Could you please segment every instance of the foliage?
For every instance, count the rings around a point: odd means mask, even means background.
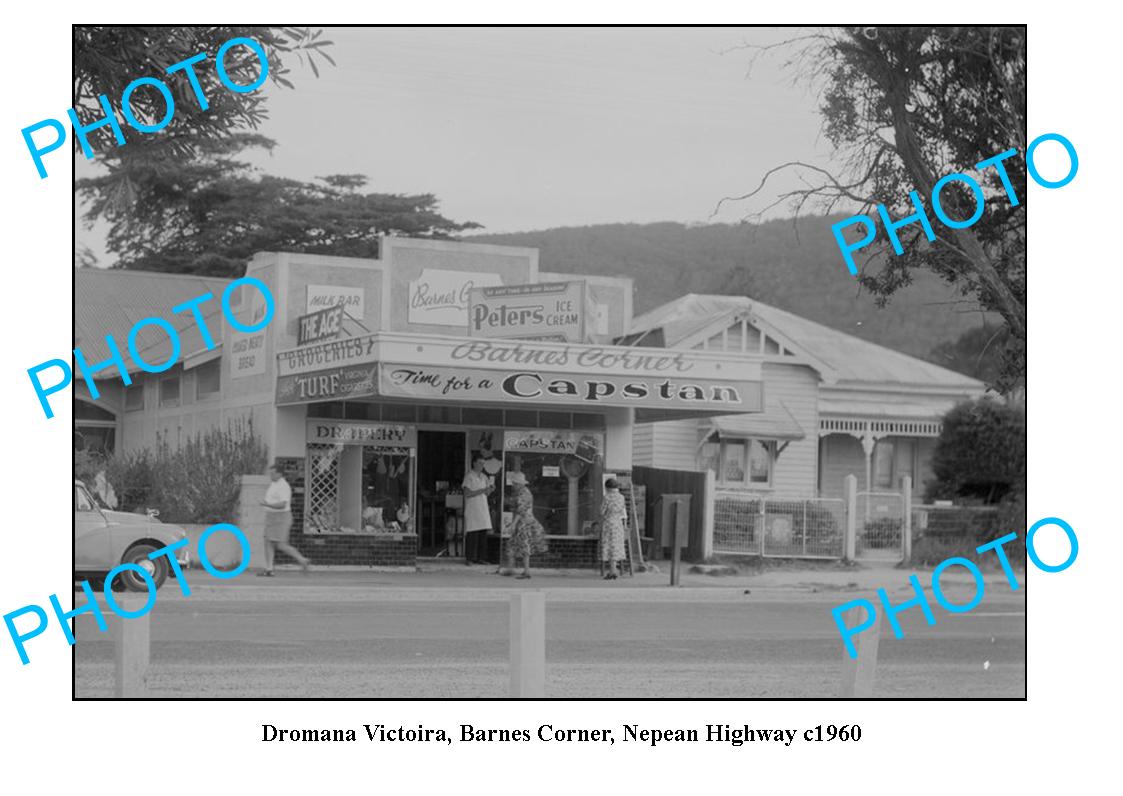
[[[925,499],[963,499],[980,501],[986,504],[997,504],[1008,495],[1025,494],[1026,443],[1025,414],[1019,409],[988,398],[960,403],[944,416],[942,430],[932,457],[933,480],[928,484]]]
[[[241,475],[263,473],[267,460],[267,449],[248,421],[232,422],[226,429],[213,429],[195,436],[174,451],[163,441],[154,450],[142,449],[112,456],[107,460],[107,477],[117,493],[123,511],[159,509],[161,520],[171,522],[202,523],[228,522],[233,519],[241,486]]]
[[[863,250],[869,256],[859,282],[884,301],[912,282],[918,272],[930,271],[956,288],[968,303],[1000,314],[1010,331],[1003,380],[1024,377],[1026,325],[1026,179],[1024,162],[1019,155],[1003,161],[1020,204],[1012,205],[994,168],[976,174],[986,195],[984,216],[969,228],[953,230],[937,221],[931,208],[932,187],[945,174],[976,172],[975,164],[1012,148],[1026,152],[1026,35],[1024,27],[834,27],[779,45],[796,51],[789,64],[820,88],[823,131],[843,165],[840,175],[797,161],[771,169],[757,189],[735,200],[757,195],[771,174],[792,167],[803,176],[808,186],[783,193],[773,204],[790,200],[797,215],[808,202],[829,212],[850,206],[867,215],[883,204],[892,219],[901,219],[916,213],[908,192],[916,190],[932,218],[936,239],[929,243],[920,225],[912,224],[897,230],[904,253],[895,256],[880,222],[876,244]],[[941,205],[952,219],[971,218],[975,205],[971,193],[962,183],[953,182],[941,192]],[[841,269],[837,253],[832,261]]]
[[[968,330],[953,341],[944,341],[933,347],[927,359],[947,368],[983,381],[988,387],[997,388],[1007,364],[1005,360],[1008,355],[1009,329],[1005,327],[978,326]]]
[[[691,292],[746,295],[841,331],[924,359],[930,355],[933,342],[953,340],[987,316],[946,311],[953,292],[933,274],[918,273],[910,289],[882,308],[868,292],[857,293],[851,280],[841,278],[837,247],[829,227],[844,216],[812,216],[755,223],[688,226],[679,223],[609,224],[518,233],[473,235],[467,240],[540,248],[540,269],[553,272],[606,274],[633,278],[637,287],[636,312],[642,312]]]
[[[901,537],[904,525],[903,519],[898,517],[882,517],[865,521],[862,530],[857,534],[856,547],[858,552],[864,549],[890,549],[899,548],[901,544]]]
[[[74,478],[82,481],[89,486],[93,484],[97,473],[105,468],[105,458],[99,451],[81,450],[74,450]]]
[[[196,159],[161,163],[159,167],[133,168],[136,204],[121,213],[108,198],[113,175],[80,180],[76,187],[90,203],[84,219],[90,224],[101,216],[110,222],[106,247],[119,256],[118,267],[154,271],[185,272],[228,277],[242,276],[247,260],[257,251],[281,251],[359,257],[377,257],[379,234],[402,234],[414,237],[440,237],[479,225],[472,223],[458,224],[438,214],[436,197],[430,194],[412,195],[365,193],[360,190],[368,181],[362,175],[332,175],[308,182],[260,174],[236,156],[247,147],[273,148],[272,140],[253,134],[235,134],[223,140],[199,145]]]
[[[322,30],[292,27],[202,26],[75,26],[73,30],[73,108],[86,124],[105,115],[97,97],[105,95],[119,120],[124,118],[120,102],[125,87],[137,77],[154,76],[164,81],[174,95],[175,109],[171,122],[157,134],[141,133],[122,123],[126,146],[118,147],[107,127],[90,134],[90,145],[99,161],[109,172],[98,184],[99,198],[118,212],[124,212],[138,201],[138,186],[153,171],[171,163],[193,159],[203,147],[225,139],[237,131],[256,129],[267,116],[264,90],[235,94],[219,82],[214,60],[220,46],[232,38],[245,37],[258,41],[267,53],[271,82],[292,89],[290,64],[294,58],[319,75],[319,59],[334,64],[328,50],[332,43],[322,38]],[[247,47],[233,46],[223,59],[231,82],[246,85],[255,81],[260,70],[256,55]],[[166,110],[162,95],[154,89],[142,88],[134,92],[129,103],[137,120],[147,124],[159,123]],[[209,107],[203,111],[185,73],[166,75],[166,68],[204,51],[208,57],[193,69]]]

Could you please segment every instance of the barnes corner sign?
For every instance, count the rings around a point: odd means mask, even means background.
[[[759,364],[705,352],[610,346],[572,345],[543,342],[482,340],[464,342],[401,334],[379,334],[302,347],[278,354],[277,404],[293,404],[377,396],[442,401],[629,407],[717,413],[759,412],[764,408]]]

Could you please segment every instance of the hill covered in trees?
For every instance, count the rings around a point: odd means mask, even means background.
[[[931,354],[939,344],[954,342],[961,334],[984,323],[984,315],[957,296],[952,288],[928,273],[918,274],[913,284],[894,295],[886,307],[879,308],[873,296],[859,289],[845,267],[829,227],[842,216],[807,216],[796,221],[784,219],[757,224],[684,225],[679,223],[611,224],[514,233],[465,236],[464,240],[539,248],[541,270],[578,274],[599,274],[631,277],[636,281],[635,308],[637,315],[689,292],[746,295],[861,338],[951,367],[954,362],[941,362]]]

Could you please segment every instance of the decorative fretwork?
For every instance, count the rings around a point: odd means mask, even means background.
[[[847,418],[832,418],[820,417],[820,436],[835,433],[849,434],[860,439],[867,435],[875,439],[887,436],[926,437],[939,437],[941,430],[941,421],[913,420],[871,420]]]
[[[304,533],[336,532],[339,527],[339,514],[338,489],[341,448],[336,446],[320,445],[308,445],[305,516]]]

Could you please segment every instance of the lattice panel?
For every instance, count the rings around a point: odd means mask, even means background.
[[[340,461],[342,448],[334,446],[316,445],[308,445],[308,473],[306,484],[305,513],[305,533],[335,532],[339,527],[339,509],[338,492]]]

